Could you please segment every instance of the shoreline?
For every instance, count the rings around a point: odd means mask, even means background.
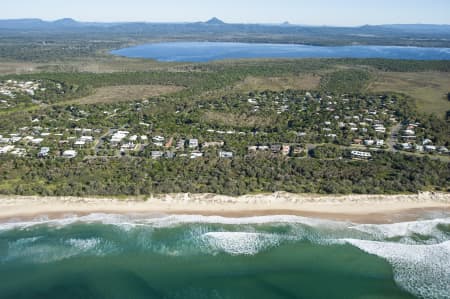
[[[61,218],[68,214],[85,215],[94,213],[117,214],[146,214],[150,215],[163,214],[185,214],[211,216],[240,217],[279,215],[291,215],[332,220],[379,224],[410,221],[441,215],[450,215],[450,193],[433,193],[427,192],[410,195],[332,195],[292,194],[284,192],[277,192],[272,194],[245,195],[238,197],[210,194],[168,194],[148,197],[144,199],[131,198],[125,199],[85,197],[49,197],[27,196],[0,196],[0,223],[20,219],[30,219],[44,215],[53,218]]]

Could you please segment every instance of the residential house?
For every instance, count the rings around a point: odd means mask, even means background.
[[[364,144],[367,146],[373,146],[375,143],[375,141],[370,139],[368,140],[364,140]]]
[[[256,146],[249,146],[248,148],[248,152],[251,153],[252,152],[256,152],[258,149],[258,147]]]
[[[158,159],[162,157],[163,156],[163,152],[159,151],[152,151],[151,153],[151,157],[154,159]]]
[[[43,157],[47,157],[50,151],[50,148],[46,147],[42,147],[39,152],[38,155],[38,157],[43,158]]]
[[[198,148],[199,144],[198,139],[189,139],[189,148],[194,149],[194,148]]]
[[[203,153],[199,152],[192,152],[190,156],[191,159],[195,159],[203,157]]]
[[[357,159],[370,159],[372,156],[370,152],[353,151],[351,152],[352,158]]]
[[[222,158],[233,158],[233,154],[232,152],[224,151],[220,151],[219,153],[219,157]]]
[[[218,141],[220,142],[205,142],[202,144],[202,148],[216,147],[220,147],[224,146],[224,142],[222,141]]]
[[[10,145],[6,145],[8,146],[0,147],[0,154],[7,154],[7,153],[12,151],[13,149],[14,151],[15,146]]]
[[[381,147],[382,145],[383,147],[385,143],[384,140],[376,140],[376,146]]]
[[[432,145],[425,145],[424,147],[425,151],[429,152],[433,152],[437,150],[437,147]]]
[[[422,143],[422,145],[432,145],[433,144],[432,140],[428,139],[424,139]]]
[[[273,153],[279,153],[281,150],[282,146],[278,144],[274,144],[276,145],[272,145],[271,144],[270,149]]]
[[[409,143],[402,143],[401,146],[403,150],[412,150],[413,148],[411,144]]]
[[[171,159],[175,158],[176,154],[174,152],[168,151],[165,153],[165,157],[169,159]]]
[[[67,158],[71,159],[76,157],[77,156],[77,152],[74,150],[68,150],[64,151],[62,155],[65,158]]]
[[[185,141],[186,140],[182,139],[178,141],[176,147],[178,150],[183,150],[185,147]]]

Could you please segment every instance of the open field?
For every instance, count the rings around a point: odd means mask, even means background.
[[[447,93],[450,92],[450,73],[436,72],[417,72],[413,73],[409,72],[405,73],[393,72],[381,72],[373,82],[368,86],[368,91],[375,92],[380,92],[385,91],[403,93],[413,98],[416,102],[417,107],[420,112],[430,114],[434,113],[443,118],[445,117],[445,112],[450,110],[450,102],[447,98]]]
[[[254,77],[252,76],[248,77],[243,81],[238,83],[235,87],[236,91],[242,92],[259,91],[269,90],[274,91],[282,91],[287,89],[300,90],[308,90],[317,89],[319,85],[321,78],[319,75],[313,74],[303,74],[295,76],[275,77]]]
[[[0,74],[15,74],[32,73],[38,71],[39,64],[28,62],[6,62],[0,61]]]
[[[86,97],[70,101],[70,103],[81,104],[111,103],[123,102],[128,101],[133,101],[137,99],[141,99],[167,94],[173,93],[179,91],[184,88],[179,86],[161,85],[124,85],[122,86],[111,86],[99,88],[95,90],[94,94]],[[67,105],[67,102],[63,103]]]
[[[138,72],[164,70],[171,70],[175,68],[178,70],[183,69],[179,67],[182,66],[187,65],[182,63],[163,63],[148,59],[133,59],[113,56],[105,54],[104,56],[92,57],[84,57],[83,59],[75,58],[64,60],[56,60],[49,62],[42,62],[38,63],[17,61],[4,61],[0,60],[0,74],[20,74],[44,72],[58,73],[61,72],[78,72],[101,73],[128,72]]]
[[[202,118],[206,122],[214,125],[231,126],[238,126],[240,125],[246,127],[266,127],[274,124],[275,120],[274,118],[258,116],[246,115],[242,115],[234,113],[217,112],[213,111],[208,111],[203,114]]]

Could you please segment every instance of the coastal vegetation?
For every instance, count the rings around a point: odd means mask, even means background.
[[[256,192],[285,191],[301,193],[383,193],[415,192],[423,190],[448,190],[449,172],[449,161],[440,155],[420,156],[391,152],[385,145],[373,153],[370,161],[352,160],[351,149],[361,147],[353,141],[365,134],[367,140],[388,140],[390,134],[379,134],[369,128],[364,134],[343,128],[339,129],[339,120],[345,120],[345,116],[358,116],[357,124],[362,111],[379,113],[370,117],[390,126],[390,117],[395,117],[400,123],[421,122],[416,138],[431,138],[436,145],[449,146],[448,123],[441,119],[426,116],[416,110],[414,103],[407,96],[371,94],[363,91],[371,76],[357,70],[338,71],[335,75],[326,76],[319,89],[307,92],[291,90],[237,93],[231,89],[231,93],[223,97],[208,96],[208,91],[222,90],[248,75],[231,70],[214,74],[207,79],[202,72],[183,72],[175,74],[161,72],[98,74],[83,74],[73,73],[20,75],[11,78],[42,80],[59,84],[64,92],[47,97],[45,104],[30,104],[31,110],[2,110],[1,134],[24,131],[25,135],[39,137],[46,131],[50,135],[38,146],[27,146],[26,156],[0,155],[0,193],[30,195],[136,195],[172,192],[207,192],[234,195]],[[143,94],[144,100],[130,100],[125,93],[113,101],[86,101],[86,96],[95,97],[96,88],[108,89],[121,88],[124,82],[132,82],[139,86],[153,86],[145,84],[171,84],[184,86],[185,90],[173,90],[172,94],[150,96]],[[176,158],[154,158],[161,147],[150,142],[135,143],[132,150],[122,151],[108,140],[112,130],[126,130],[140,136],[173,138],[174,144],[161,152],[163,156],[167,150],[175,154]],[[189,158],[190,149],[175,149],[175,141],[197,137],[200,144],[211,142],[223,142],[222,150],[234,153],[233,159],[220,159],[218,150],[202,146],[202,158]],[[247,152],[252,145],[275,145],[290,144],[290,151],[285,155],[269,152]],[[88,146],[75,146],[73,142],[83,136],[81,129],[87,129],[96,142]],[[62,158],[62,152],[73,147],[79,154],[73,159]],[[44,146],[50,147],[50,155],[38,158],[39,149]],[[351,89],[352,93],[341,95],[345,88]],[[300,149],[299,154],[294,154],[295,147]],[[346,78],[352,78],[350,87]]]
[[[78,54],[87,56],[84,62],[72,53],[59,53],[58,60],[52,60],[34,46],[24,50],[23,56],[31,57],[32,61],[10,56],[10,62],[1,62],[0,129],[0,193],[31,195],[138,195],[179,192],[207,192],[235,195],[257,192],[286,191],[300,193],[403,193],[431,190],[448,191],[450,178],[448,148],[450,144],[448,86],[450,75],[450,61],[407,61],[376,59],[331,59],[275,60],[265,59],[200,63],[164,63],[107,56],[101,49],[119,46],[119,42],[88,44]],[[10,39],[11,47],[1,51],[10,51],[21,44]]]

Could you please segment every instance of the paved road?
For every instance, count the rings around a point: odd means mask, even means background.
[[[402,127],[402,126],[400,123],[392,127],[391,134],[387,141],[387,144],[390,150],[394,152],[398,152],[397,151],[395,148],[395,144],[397,144],[398,140],[398,134],[400,131]]]
[[[103,144],[104,142],[104,138],[107,138],[105,137],[110,136],[117,131],[119,130],[115,129],[109,129],[106,133],[99,137],[99,141],[95,147],[95,155],[97,155],[100,150],[100,148]]]

